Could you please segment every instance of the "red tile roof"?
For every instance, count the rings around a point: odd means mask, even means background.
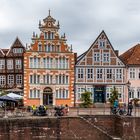
[[[121,60],[127,65],[140,65],[140,44],[138,44],[128,50],[124,53],[121,55],[120,56]]]

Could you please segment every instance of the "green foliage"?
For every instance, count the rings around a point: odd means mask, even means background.
[[[86,107],[84,108],[90,107],[91,104],[92,106],[92,101],[90,97],[92,93],[85,90],[85,92],[81,94],[81,101],[84,102],[79,105],[82,107]]]
[[[131,100],[134,104],[135,106],[139,106],[139,103],[138,103],[140,100],[140,99],[136,98],[135,98]]]
[[[0,92],[0,96],[6,95],[7,93],[7,91],[1,89]]]
[[[111,91],[111,95],[109,99],[109,101],[111,104],[112,106],[114,102],[117,98],[118,101],[118,96],[119,94],[115,86],[114,86],[112,90]]]

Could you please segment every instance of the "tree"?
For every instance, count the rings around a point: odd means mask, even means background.
[[[2,89],[0,91],[0,96],[6,95],[7,93],[8,92]]]
[[[90,98],[92,93],[88,91],[85,90],[85,92],[81,94],[81,101],[84,102],[79,105],[82,107],[90,107],[91,104],[92,106],[92,102],[91,98]]]
[[[119,94],[115,86],[114,86],[112,90],[111,91],[111,95],[109,99],[109,101],[111,104],[112,106],[114,102],[117,98],[118,101],[118,96]]]

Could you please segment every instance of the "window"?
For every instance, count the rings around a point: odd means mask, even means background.
[[[4,75],[0,75],[0,86],[1,86],[5,85],[6,81],[6,77]]]
[[[46,31],[44,34],[44,38],[47,39],[48,39],[48,35]]]
[[[29,99],[30,98],[40,98],[40,90],[36,89],[30,89]]]
[[[13,51],[13,53],[23,53],[23,48],[14,48]]]
[[[111,92],[112,88],[108,87],[106,89],[106,98],[109,99],[111,95]]]
[[[122,88],[121,87],[117,87],[116,89],[118,92],[118,98],[120,98],[121,100],[122,96]]]
[[[80,79],[84,78],[84,69],[80,68],[78,68],[78,78]]]
[[[116,69],[116,79],[122,79],[122,69]]]
[[[60,46],[58,44],[56,47],[56,52],[60,52]]]
[[[48,46],[46,45],[43,47],[45,48],[45,52],[49,51],[48,50]]]
[[[60,74],[58,75],[56,75],[56,84],[69,84],[69,76],[68,75]]]
[[[103,69],[97,69],[97,79],[102,79],[103,77]]]
[[[46,84],[52,84],[52,75],[47,74],[43,76],[44,82]]]
[[[93,77],[93,69],[92,68],[88,68],[87,71],[87,77],[88,79],[92,79]]]
[[[38,44],[38,51],[42,51],[42,45],[40,44]]]
[[[100,39],[99,42],[99,47],[104,48],[105,46],[105,40],[104,39]]]
[[[98,53],[94,53],[94,60],[95,62],[99,62],[100,60],[100,54]]]
[[[15,68],[17,69],[21,69],[22,68],[22,64],[21,61],[22,63],[21,59],[17,59],[16,61],[15,59]]]
[[[22,75],[16,75],[16,84],[20,84],[21,86],[22,82]]]
[[[11,59],[7,60],[7,69],[13,69],[13,61],[14,60]]]
[[[140,88],[138,88],[137,91],[137,98],[140,98]]]
[[[103,56],[103,61],[105,62],[109,62],[109,53],[104,53]]]
[[[30,66],[30,68],[33,68],[33,58],[30,58],[29,62]]]
[[[4,59],[0,59],[0,69],[4,69],[5,67],[5,60]]]
[[[112,79],[112,69],[108,69],[106,70],[107,78],[108,79]]]
[[[30,84],[40,84],[40,75],[34,74],[32,75],[30,75]]]
[[[135,90],[132,86],[130,89],[129,96],[129,98],[134,98],[134,94]]]
[[[80,87],[78,88],[77,89],[77,95],[76,96],[77,100],[80,100],[81,98],[81,94],[85,92],[85,89],[81,87]]]
[[[130,67],[129,72],[130,79],[135,79],[135,68],[131,68]]]
[[[13,85],[14,83],[14,75],[8,75],[8,83],[9,85]]]
[[[60,89],[56,90],[56,98],[59,99],[65,99],[69,98],[69,91],[66,89]]]

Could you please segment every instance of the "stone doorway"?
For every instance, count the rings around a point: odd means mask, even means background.
[[[44,87],[43,94],[43,105],[52,105],[53,103],[53,93],[51,88],[50,87],[46,87],[45,89]]]

